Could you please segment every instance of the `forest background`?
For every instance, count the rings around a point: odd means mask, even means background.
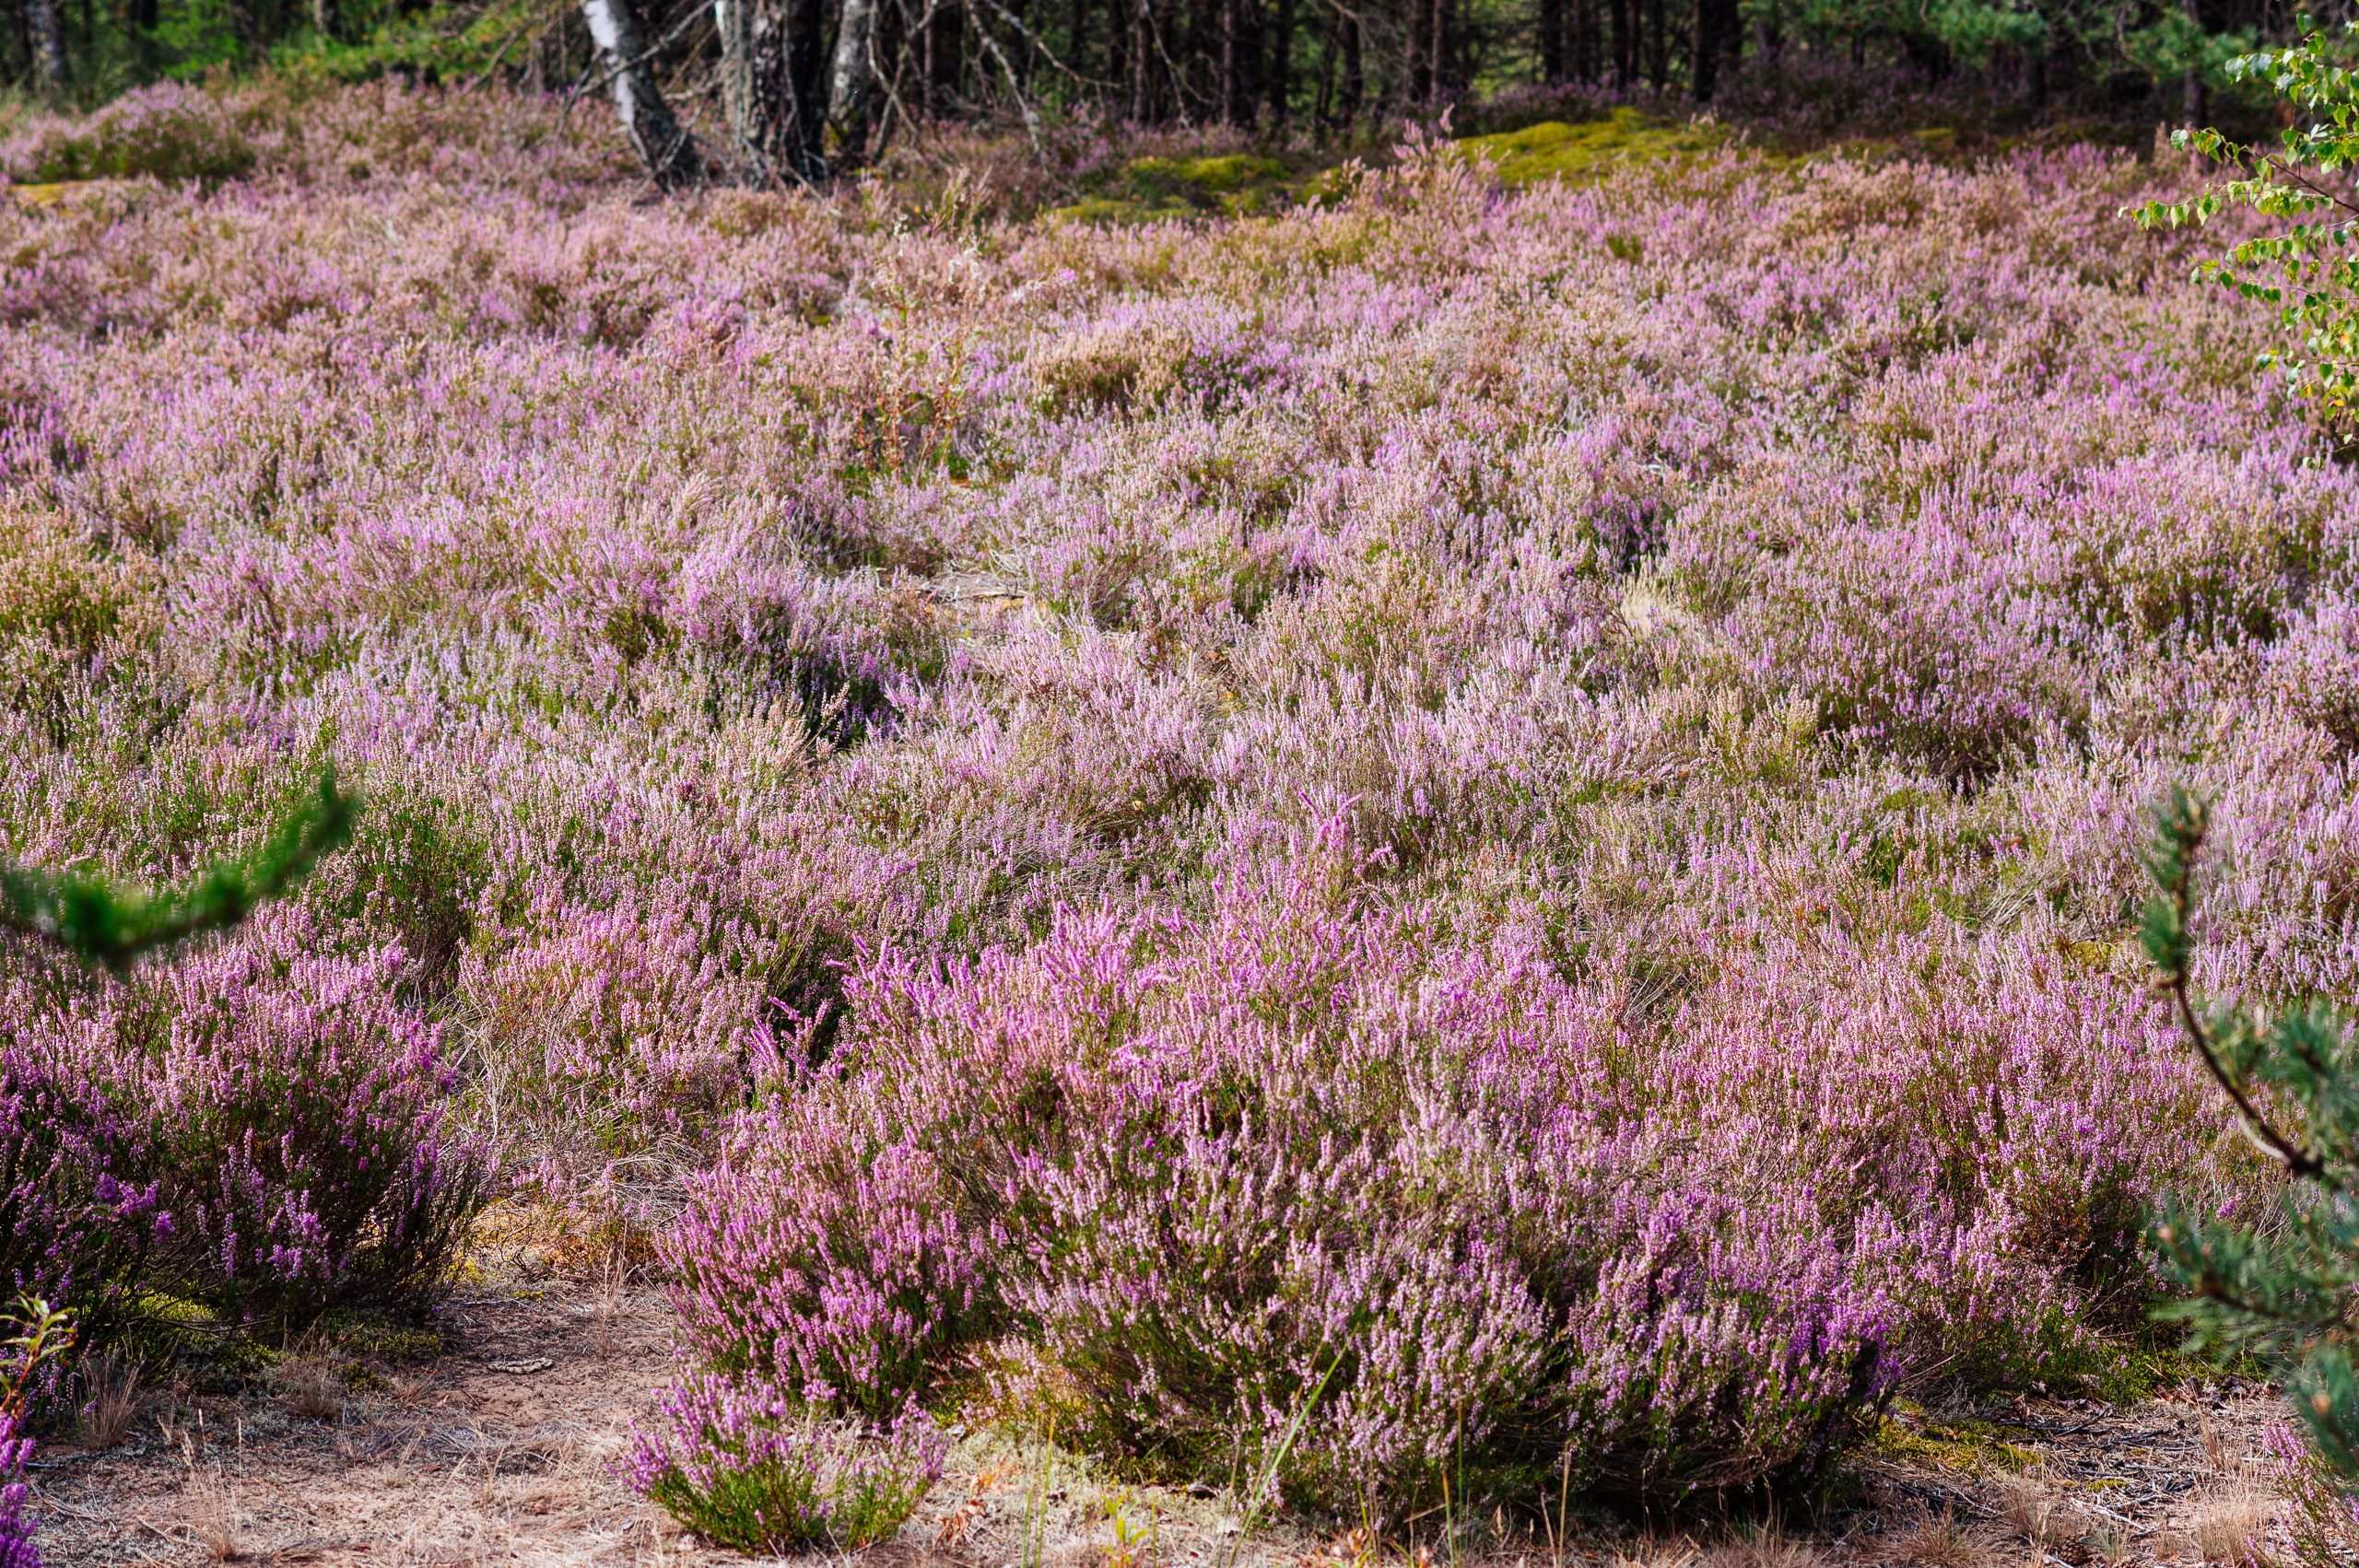
[[[737,10],[684,0],[6,0],[0,55],[8,81],[87,109],[160,76],[188,79],[259,64],[335,80],[508,81],[530,90],[604,89],[627,77],[698,103],[738,93],[769,105],[752,135],[739,111],[711,149],[738,178],[812,180],[878,158],[908,125],[953,120],[1005,123],[1078,112],[1138,125],[1257,128],[1273,141],[1380,145],[1403,116],[1510,96],[1503,125],[1515,124],[1514,89],[1575,83],[1621,95],[1712,102],[1735,71],[1817,73],[1896,62],[1919,84],[1972,76],[1981,113],[2007,123],[2069,112],[2116,122],[2197,123],[2265,109],[2267,89],[2231,82],[2227,63],[2250,50],[2293,40],[2308,13],[2281,0],[757,0]]]

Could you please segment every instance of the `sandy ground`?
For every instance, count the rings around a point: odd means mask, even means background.
[[[235,1397],[164,1387],[139,1391],[119,1445],[100,1450],[45,1445],[31,1472],[45,1561],[53,1565],[216,1562],[355,1564],[718,1563],[744,1560],[694,1541],[629,1493],[610,1468],[669,1366],[670,1314],[648,1290],[562,1284],[462,1298],[448,1312],[443,1354],[418,1365],[372,1367],[357,1391],[343,1375],[286,1373]],[[1850,1502],[1806,1529],[1688,1524],[1650,1538],[1628,1522],[1577,1519],[1570,1541],[1553,1545],[1543,1522],[1499,1515],[1477,1560],[1498,1568],[1649,1563],[1662,1568],[1797,1568],[1822,1563],[2016,1563],[2299,1562],[2270,1496],[2259,1433],[2283,1409],[2275,1394],[2235,1384],[2129,1408],[2056,1402],[1904,1412],[1861,1466]],[[1244,1543],[1224,1498],[1117,1484],[1067,1457],[1042,1464],[984,1434],[965,1434],[939,1489],[897,1539],[856,1554],[877,1568],[1008,1568],[1031,1559],[1049,1568],[1228,1568],[1239,1562],[1302,1568],[1422,1567],[1395,1545],[1265,1532]]]

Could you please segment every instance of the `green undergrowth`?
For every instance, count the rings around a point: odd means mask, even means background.
[[[1049,212],[1050,218],[1086,223],[1133,224],[1181,216],[1237,217],[1275,211],[1300,201],[1303,188],[1325,171],[1314,170],[1307,181],[1304,170],[1279,158],[1246,152],[1189,158],[1144,157],[1128,160],[1103,186],[1079,202]]]
[[[1462,138],[1456,144],[1463,151],[1493,159],[1498,179],[1510,185],[1524,185],[1551,178],[1581,179],[1600,174],[1623,162],[1684,159],[1713,152],[1733,137],[1729,128],[1701,120],[1684,121],[1624,106],[1603,119],[1572,123],[1554,120],[1503,133]]]
[[[1941,1469],[1976,1473],[1996,1470],[2021,1471],[2038,1461],[2036,1452],[2006,1440],[1995,1423],[1974,1418],[1946,1420],[1931,1416],[1906,1400],[1879,1423],[1872,1441],[1874,1451],[1886,1457],[1929,1464]]]
[[[201,1393],[234,1393],[270,1377],[292,1359],[323,1363],[346,1387],[358,1390],[386,1387],[389,1371],[435,1358],[446,1350],[442,1332],[436,1325],[377,1312],[334,1309],[304,1333],[295,1336],[226,1323],[206,1306],[182,1298],[158,1293],[141,1297],[123,1347],[152,1383],[166,1370]]]

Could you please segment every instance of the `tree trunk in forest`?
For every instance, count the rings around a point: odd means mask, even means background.
[[[32,56],[38,80],[43,90],[54,91],[65,88],[68,73],[62,0],[24,0],[26,20],[30,35]]]
[[[1407,62],[1407,92],[1412,110],[1422,109],[1433,95],[1429,44],[1434,0],[1410,0],[1406,43]]]
[[[835,49],[830,87],[829,115],[839,136],[839,160],[846,169],[858,167],[865,156],[875,83],[871,47],[876,22],[876,0],[843,0]]]
[[[1136,0],[1107,0],[1106,58],[1107,107],[1118,115],[1124,111],[1130,82],[1131,9]]]
[[[1447,91],[1452,81],[1450,44],[1451,0],[1430,0],[1432,21],[1430,43],[1432,93],[1438,98]]]
[[[956,112],[962,85],[963,46],[963,15],[956,0],[939,0],[923,29],[921,67],[922,72],[924,116],[935,120]]]
[[[1614,82],[1616,88],[1627,88],[1635,78],[1636,69],[1635,29],[1633,23],[1634,0],[1610,0],[1614,47]]]
[[[1218,84],[1219,117],[1224,123],[1234,124],[1239,122],[1242,99],[1239,64],[1241,54],[1241,0],[1220,0],[1220,53]]]
[[[1288,123],[1293,76],[1292,68],[1296,25],[1295,0],[1275,0],[1265,67],[1265,99],[1272,126],[1282,131]]]
[[[1356,14],[1347,11],[1342,17],[1343,80],[1339,113],[1340,122],[1347,127],[1356,124],[1364,105],[1365,81],[1360,24]]]
[[[1148,0],[1126,0],[1129,10],[1129,32],[1128,55],[1131,66],[1129,119],[1134,123],[1144,124],[1149,120],[1152,58],[1148,24],[1149,19]]]
[[[723,108],[730,130],[732,159],[743,179],[757,183],[785,181],[809,183],[826,177],[822,139],[825,117],[820,93],[820,0],[717,0],[715,10],[722,53],[721,71]]]
[[[1716,85],[1718,15],[1714,0],[1695,0],[1693,10],[1693,28],[1691,48],[1691,91],[1694,99],[1698,104],[1710,102]]]
[[[1335,22],[1331,21],[1321,42],[1319,76],[1313,101],[1313,123],[1315,130],[1322,134],[1332,123],[1333,92],[1335,71],[1339,54],[1338,38]]]
[[[336,8],[335,0],[312,0],[312,20],[314,31],[323,40],[334,40],[336,24]]]
[[[697,184],[702,177],[702,161],[692,140],[679,125],[656,82],[648,51],[627,0],[582,0],[582,14],[595,51],[595,67],[607,75],[616,111],[627,138],[658,188],[669,191]]]
[[[1733,0],[1696,0],[1696,8],[1692,81],[1693,95],[1698,103],[1709,103],[1716,91],[1723,55],[1733,59],[1740,53],[1741,18]]]
[[[1563,79],[1566,74],[1563,0],[1540,0],[1538,10],[1538,58],[1541,79],[1543,84],[1554,84]]]

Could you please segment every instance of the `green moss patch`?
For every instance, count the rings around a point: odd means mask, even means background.
[[[1979,1473],[1994,1470],[2021,1471],[2038,1461],[2037,1452],[2003,1440],[1992,1423],[1975,1420],[1946,1422],[1931,1419],[1904,1404],[1899,1416],[1880,1422],[1872,1445],[1885,1457],[1913,1461],[1949,1470]]]
[[[1455,146],[1470,154],[1481,154],[1493,161],[1498,177],[1508,184],[1522,185],[1551,178],[1579,179],[1595,176],[1616,165],[1635,161],[1661,161],[1697,156],[1714,151],[1727,142],[1730,134],[1721,127],[1695,122],[1680,122],[1624,106],[1604,119],[1576,123],[1550,121],[1509,132],[1461,139]]]
[[[1229,154],[1192,158],[1138,158],[1127,162],[1101,193],[1056,210],[1048,216],[1063,221],[1115,225],[1134,224],[1175,216],[1238,216],[1279,209],[1295,200],[1287,186],[1289,166],[1275,158],[1249,154]]]

